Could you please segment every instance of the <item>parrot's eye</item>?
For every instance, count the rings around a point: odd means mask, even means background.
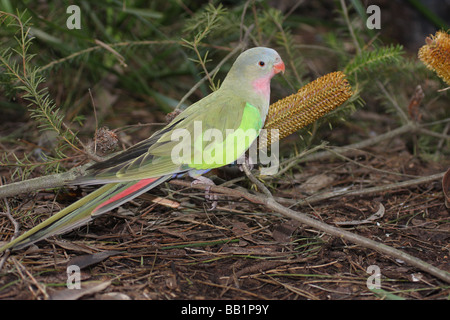
[[[265,62],[263,61],[259,61],[258,64],[260,67],[264,67],[265,66]]]

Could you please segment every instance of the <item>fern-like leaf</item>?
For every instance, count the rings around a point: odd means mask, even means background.
[[[353,60],[348,63],[346,67],[344,72],[348,75],[352,75],[363,72],[371,72],[379,69],[379,68],[391,63],[399,62],[402,57],[403,53],[403,47],[400,45],[391,45],[384,47],[376,48],[371,51],[367,50],[363,50],[360,54],[355,56]]]

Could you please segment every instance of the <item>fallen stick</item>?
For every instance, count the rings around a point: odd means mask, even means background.
[[[296,220],[308,226],[326,233],[333,236],[340,238],[387,255],[394,258],[399,259],[410,265],[418,268],[450,284],[450,273],[440,269],[424,261],[399,250],[381,243],[353,233],[338,227],[335,227],[315,219],[305,214],[288,208],[280,204],[271,196],[264,192],[264,194],[253,194],[239,190],[232,189],[218,186],[209,186],[200,184],[192,185],[189,181],[176,180],[172,180],[168,182],[171,184],[199,189],[205,189],[210,187],[209,191],[246,199],[251,202],[263,205],[267,208],[279,213],[286,217]],[[248,177],[264,191],[265,187],[261,188],[261,182],[253,177],[253,179]]]

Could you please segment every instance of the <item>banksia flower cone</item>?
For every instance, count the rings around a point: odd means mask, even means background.
[[[340,105],[350,98],[353,94],[351,87],[345,77],[344,73],[339,71],[327,74],[321,77],[299,89],[297,93],[293,94],[270,105],[264,128],[266,130],[261,133],[260,143],[259,147],[262,148],[293,133],[320,118]],[[278,138],[271,136],[271,129],[278,129]]]
[[[435,36],[427,37],[426,42],[427,44],[420,48],[418,55],[420,60],[430,69],[436,72],[439,77],[443,79],[446,83],[450,85],[450,36],[447,32],[438,31]]]

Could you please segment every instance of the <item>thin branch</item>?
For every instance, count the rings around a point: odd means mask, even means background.
[[[281,36],[283,40],[284,47],[289,58],[289,62],[290,68],[294,73],[295,78],[298,84],[302,84],[302,80],[295,66],[294,61],[292,50],[293,49],[288,40],[287,37],[285,30],[279,22],[274,19],[273,20],[274,24],[276,25],[279,30]]]
[[[88,164],[83,166],[72,169],[67,172],[44,176],[0,186],[0,198],[4,198],[17,196],[18,194],[34,192],[38,190],[62,187],[70,183],[74,179],[83,175],[85,169],[91,164]]]
[[[380,81],[377,81],[377,84],[380,89],[383,93],[388,99],[392,104],[401,118],[402,118],[403,122],[406,123],[410,122],[409,118],[408,117],[404,111],[398,104],[396,100],[392,97]]]
[[[368,139],[342,147],[329,147],[343,155],[347,155],[353,153],[357,149],[362,149],[375,144],[388,140],[392,139],[399,135],[415,132],[420,126],[415,123],[410,122],[398,128]],[[300,159],[298,159],[298,163],[302,163],[312,161],[322,160],[328,158],[334,154],[328,150],[306,156]]]
[[[426,135],[427,135],[442,139],[443,140],[450,140],[450,135],[445,134],[445,132],[447,132],[449,127],[448,123],[445,130],[444,129],[444,134],[436,132],[423,128],[418,128],[417,131]]]
[[[241,167],[248,178],[269,198],[273,198],[273,196],[271,193],[263,183],[254,176],[253,175],[250,170],[246,162],[245,161],[242,165],[241,163]]]
[[[346,161],[354,164],[357,166],[368,169],[368,170],[382,173],[392,175],[407,177],[413,178],[417,178],[418,176],[387,170],[376,168],[372,166],[366,165],[363,164],[344,155],[337,152],[331,148],[329,148],[329,151],[333,153],[336,157]]]
[[[358,54],[362,53],[361,52],[361,48],[355,34],[349,18],[347,7],[345,3],[345,0],[340,0],[341,5],[344,17],[346,22],[353,41]]]
[[[358,196],[396,190],[403,188],[415,186],[426,183],[429,183],[433,181],[442,179],[445,173],[446,172],[442,172],[431,175],[394,183],[384,185],[361,189],[353,190],[346,190],[348,189],[334,191],[320,194],[317,194],[300,201],[295,202],[295,205],[305,205],[315,203],[334,198],[342,196]]]
[[[432,265],[397,249],[345,230],[338,227],[332,226],[306,215],[306,214],[292,210],[280,204],[272,197],[268,197],[262,194],[251,194],[245,191],[235,190],[218,186],[210,186],[199,184],[195,184],[191,188],[202,189],[209,187],[211,192],[221,193],[226,195],[244,198],[254,203],[260,204],[287,217],[298,221],[313,228],[324,232],[328,234],[351,242],[364,247],[378,251],[391,257],[399,259],[432,275],[450,284],[450,273],[435,267]],[[192,186],[190,182],[178,180],[170,180],[170,184],[178,185],[187,187]]]
[[[249,35],[251,31],[253,28],[253,26],[250,26],[247,31],[242,41],[229,53],[218,64],[211,72],[211,74],[215,75],[225,62],[229,60],[232,57],[238,52],[246,48],[248,40]],[[182,98],[177,105],[175,109],[176,110],[178,110],[188,97],[194,93],[207,79],[208,81],[208,75],[205,75],[202,79],[195,84]]]
[[[95,39],[95,43],[100,46],[104,48],[108,51],[112,53],[118,60],[121,65],[121,66],[125,67],[129,66],[125,63],[125,58],[115,50],[109,45],[97,39]]]
[[[73,53],[65,57],[51,62],[45,65],[40,68],[41,71],[51,68],[58,64],[60,64],[77,57],[97,50],[104,49],[107,47],[111,49],[114,48],[135,46],[139,46],[144,45],[144,46],[151,45],[172,45],[174,44],[183,46],[184,42],[179,40],[144,40],[142,41],[129,41],[114,43],[102,43],[105,45],[98,45],[87,48]],[[229,51],[232,49],[226,47],[200,43],[198,46],[211,47],[222,50]]]
[[[7,199],[4,199],[5,206],[6,212],[0,212],[0,215],[3,215],[7,217],[11,222],[14,227],[14,233],[10,241],[14,240],[15,238],[19,236],[19,228],[20,228],[19,224],[14,218],[11,213],[9,205]],[[3,256],[0,260],[0,270],[2,270],[4,264],[9,256],[9,249]],[[0,185],[3,185],[2,181],[0,179]]]

